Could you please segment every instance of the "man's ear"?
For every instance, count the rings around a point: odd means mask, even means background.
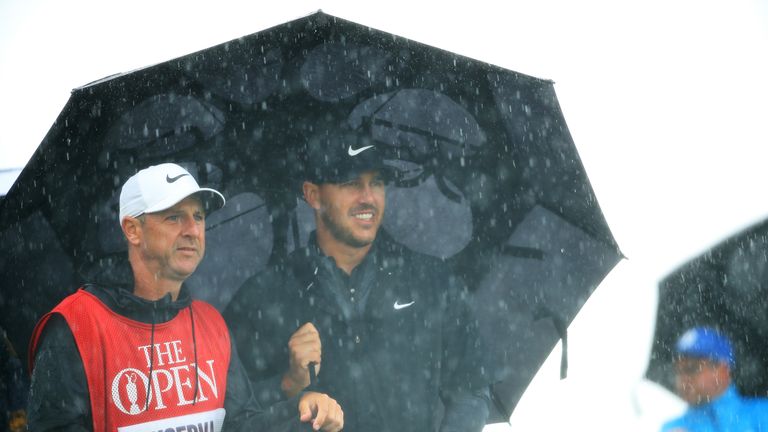
[[[126,216],[122,221],[121,227],[124,234],[129,244],[135,245],[139,245],[141,243],[142,231],[141,221],[135,217]]]
[[[319,187],[317,184],[306,181],[303,184],[303,193],[305,201],[314,209],[318,210],[320,209],[319,198]]]

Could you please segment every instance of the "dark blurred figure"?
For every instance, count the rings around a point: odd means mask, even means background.
[[[0,349],[0,367],[2,371],[2,379],[0,379],[0,431],[9,431],[14,432],[26,430],[26,409],[28,390],[28,383],[20,361],[13,346],[7,337],[4,329],[0,328],[0,332],[3,338],[3,345]]]
[[[682,416],[663,425],[662,432],[731,432],[768,431],[768,399],[744,398],[737,391],[731,379],[731,373],[736,364],[732,344],[728,338],[713,328],[705,327],[694,327],[683,334],[676,343],[676,355],[675,363],[677,394],[690,405],[688,409]]]

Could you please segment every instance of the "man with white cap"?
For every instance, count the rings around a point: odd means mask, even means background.
[[[733,384],[731,375],[735,362],[734,350],[728,338],[717,330],[710,327],[694,327],[685,332],[678,340],[675,347],[676,355],[675,364],[677,392],[679,396],[689,404],[688,410],[680,417],[666,423],[662,428],[662,432],[711,432],[718,431],[727,432],[768,431],[768,401],[764,399],[741,397]]]
[[[225,205],[225,199],[218,191],[200,187],[190,173],[178,165],[166,163],[141,170],[124,184],[120,197],[120,224],[127,243],[128,255],[133,280],[122,286],[87,285],[66,298],[37,324],[30,345],[32,380],[29,414],[30,430],[158,431],[305,430],[310,426],[316,430],[339,431],[343,425],[343,413],[336,401],[321,393],[308,392],[264,410],[257,403],[221,315],[211,305],[191,298],[183,283],[196,269],[205,252],[205,215]]]

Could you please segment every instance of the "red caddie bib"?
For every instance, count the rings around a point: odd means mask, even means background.
[[[30,351],[30,371],[41,333],[48,319],[55,313],[62,315],[71,329],[84,366],[90,397],[91,409],[95,431],[145,432],[172,431],[199,432],[220,431],[225,414],[224,405],[231,345],[228,330],[219,312],[209,304],[199,301],[192,301],[191,309],[185,308],[171,321],[155,325],[153,333],[152,325],[131,320],[114,312],[87,291],[80,290],[64,300],[38,323],[33,333]],[[197,394],[195,398],[195,381],[197,381]],[[192,336],[194,321],[194,341]]]

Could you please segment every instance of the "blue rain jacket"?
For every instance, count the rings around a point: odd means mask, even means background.
[[[740,396],[734,386],[730,386],[722,396],[710,403],[690,408],[680,417],[664,424],[661,432],[768,432],[768,399],[756,398],[747,398]]]

